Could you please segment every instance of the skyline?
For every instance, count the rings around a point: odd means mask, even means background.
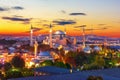
[[[30,29],[31,23],[34,27],[41,28],[40,31],[35,32],[36,35],[41,34],[49,33],[49,30],[48,25],[51,24],[55,27],[53,27],[54,32],[56,30],[64,30],[64,26],[66,26],[67,30],[67,33],[70,35],[82,35],[82,29],[80,28],[76,30],[75,29],[74,27],[82,25],[87,25],[86,29],[91,29],[91,28],[95,29],[108,28],[105,30],[95,30],[93,33],[97,35],[107,36],[112,37],[120,37],[120,31],[119,33],[120,27],[119,28],[120,22],[120,18],[119,13],[120,15],[120,11],[118,8],[120,7],[119,2],[120,4],[120,1],[116,0],[102,0],[98,1],[94,0],[90,1],[90,0],[49,0],[28,0],[30,1],[24,0],[9,0],[11,1],[5,0],[0,0],[0,34],[10,35],[8,34],[15,35],[28,35],[28,33],[27,33]],[[92,32],[88,31],[85,33],[89,34]]]

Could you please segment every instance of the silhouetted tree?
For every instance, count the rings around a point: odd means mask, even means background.
[[[7,71],[12,68],[12,65],[8,62],[6,62],[3,67],[4,67],[4,70]]]
[[[12,66],[16,68],[24,68],[25,66],[25,62],[23,58],[19,55],[17,55],[13,57],[11,61]]]
[[[81,67],[83,64],[87,64],[88,60],[86,55],[84,54],[78,54],[75,59],[77,67],[78,66],[80,65]]]
[[[90,76],[86,79],[89,80],[96,80],[95,77],[96,76]]]
[[[90,76],[86,79],[89,80],[102,80],[104,79],[100,76]]]
[[[66,63],[65,66],[66,64],[67,69],[71,69],[71,68],[70,64]]]
[[[0,69],[4,66],[2,65],[4,64],[0,63]]]
[[[5,80],[4,77],[4,76],[0,70],[0,80]]]

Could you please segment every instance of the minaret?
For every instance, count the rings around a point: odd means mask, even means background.
[[[35,39],[34,48],[34,53],[35,59],[37,57],[37,53],[38,47],[38,43]]]
[[[74,37],[73,44],[74,45],[76,45],[77,41],[76,37]]]
[[[49,42],[50,48],[54,47],[52,45],[52,25],[50,23],[50,29],[49,33],[50,31],[49,38]]]
[[[83,49],[85,46],[85,40],[86,42],[85,35],[85,29],[86,25],[82,25],[84,26],[81,26],[83,31],[82,36],[83,34]]]
[[[31,24],[30,33],[30,46],[33,46],[33,28]]]
[[[64,27],[65,37],[66,35],[66,26],[64,26]]]

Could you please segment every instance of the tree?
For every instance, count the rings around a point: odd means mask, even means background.
[[[4,80],[4,76],[0,70],[0,80]]]
[[[90,69],[100,69],[104,67],[105,65],[105,60],[103,59],[104,58],[98,55],[97,54],[94,58],[94,62],[90,64]]]
[[[71,68],[70,64],[66,63],[65,66],[66,64],[67,69],[71,69]]]
[[[34,75],[34,71],[32,69],[24,68],[21,70],[23,77],[35,76]]]
[[[0,69],[4,66],[2,65],[4,64],[0,63]]]
[[[86,79],[89,80],[95,80],[95,76],[90,76]]]
[[[77,66],[81,66],[88,63],[88,60],[86,54],[81,53],[83,54],[78,54],[75,59]]]
[[[19,55],[17,55],[13,57],[11,61],[12,66],[16,68],[24,68],[25,66],[25,62],[23,58]]]
[[[56,62],[55,61],[54,66],[63,68],[67,68],[67,66],[62,62]]]
[[[42,61],[41,66],[53,66],[53,62],[51,60],[47,60],[43,62]]]
[[[76,67],[76,64],[75,60],[77,53],[72,51],[69,51],[65,56],[65,63],[68,63],[72,66]]]
[[[6,79],[15,78],[23,77],[22,73],[20,72],[22,71],[12,71],[10,70],[6,72]]]
[[[104,79],[100,76],[90,76],[86,79],[89,80],[102,80]]]
[[[7,71],[12,68],[12,65],[8,62],[6,62],[3,67],[4,67],[4,70]]]

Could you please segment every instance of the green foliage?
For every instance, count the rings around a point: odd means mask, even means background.
[[[67,69],[71,69],[71,68],[70,64],[66,63],[65,66],[66,64]]]
[[[114,59],[106,59],[105,62],[105,68],[109,68],[116,67],[116,63],[117,63],[119,59],[115,58],[116,59],[112,58]]]
[[[120,52],[118,52],[116,53],[118,58],[120,58]]]
[[[70,57],[75,58],[77,55],[77,53],[72,51],[69,51],[66,55],[66,57]]]
[[[10,70],[6,72],[6,77],[5,75],[6,79],[15,78],[23,77],[22,73],[20,72],[22,71],[16,70]]]
[[[53,63],[51,60],[47,60],[39,64],[42,66],[54,66],[58,67],[71,69],[70,63],[69,65],[68,63],[64,64],[63,62],[57,61]]]
[[[88,64],[84,64],[82,69],[82,67],[80,67],[80,70],[89,70],[90,69],[90,65]]]
[[[17,68],[14,68],[10,69],[8,71],[7,70],[5,74],[7,75],[5,75],[6,79],[14,78],[25,77],[34,76],[34,73],[32,69],[22,68],[24,69]]]
[[[22,68],[22,73],[23,77],[35,76],[34,75],[34,73],[32,69],[30,69],[24,68],[23,70]]]
[[[67,66],[62,62],[56,62],[55,61],[54,66],[63,68],[67,68]]]
[[[77,65],[78,67],[78,65],[82,66],[83,64],[87,64],[88,60],[86,55],[84,54],[78,54],[75,59],[75,61]]]
[[[95,56],[95,60],[94,64],[98,66],[100,68],[104,66],[105,64],[105,62],[103,58],[98,55]]]
[[[47,60],[41,63],[39,64],[42,66],[53,66],[53,62],[51,60]]]
[[[25,66],[25,62],[23,58],[19,55],[17,55],[13,57],[11,61],[12,66],[14,66],[16,68],[24,68]]]

